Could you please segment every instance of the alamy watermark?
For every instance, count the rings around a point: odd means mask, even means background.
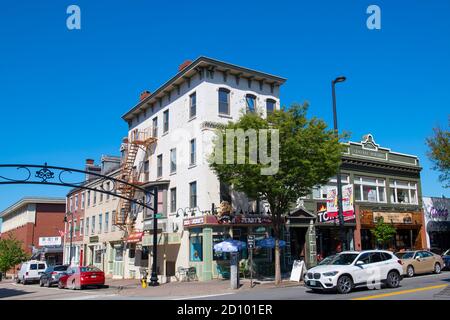
[[[81,28],[81,10],[79,6],[77,5],[71,5],[67,7],[66,13],[70,15],[66,18],[66,25],[69,30],[80,30]]]
[[[366,13],[371,15],[366,19],[366,25],[369,30],[380,30],[381,28],[381,10],[379,6],[377,5],[371,5],[367,7]]]
[[[260,171],[261,175],[275,175],[279,169],[279,129],[258,129],[260,130],[250,129],[246,130],[240,129],[225,129],[224,134],[218,134],[214,150],[214,163],[219,164],[246,164],[247,161],[249,165],[263,164],[263,166]],[[246,153],[248,146],[248,158]],[[235,147],[235,140],[236,142],[236,150]]]

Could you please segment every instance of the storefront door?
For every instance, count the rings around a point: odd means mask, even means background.
[[[122,278],[123,276],[124,262],[123,263],[124,257],[124,252],[123,247],[120,243],[119,245],[115,245],[113,249],[113,277],[118,278]]]

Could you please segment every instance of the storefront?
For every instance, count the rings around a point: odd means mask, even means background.
[[[425,240],[423,217],[421,211],[408,211],[404,212],[391,210],[395,208],[379,208],[373,207],[371,208],[359,207],[360,231],[360,241],[361,249],[363,250],[379,248],[381,245],[377,241],[373,234],[378,219],[382,218],[384,222],[390,224],[394,227],[396,232],[392,239],[385,244],[385,248],[392,251],[409,250],[416,250],[423,249],[425,246],[424,242]]]
[[[223,219],[214,215],[207,215],[199,217],[186,219],[183,222],[184,228],[189,231],[189,267],[196,267],[196,272],[199,280],[204,281],[221,277],[226,278],[229,272],[230,258],[230,253],[215,252],[214,245],[230,238],[241,241],[246,242],[248,235],[254,235],[256,242],[265,238],[271,235],[271,229],[272,222],[270,217],[266,215],[240,215],[229,217],[229,219]],[[273,255],[273,249],[265,248],[256,248],[253,253],[253,266],[257,274],[266,275],[273,275],[274,270]],[[249,262],[247,249],[243,249],[240,253],[240,265],[244,268],[248,267]]]
[[[446,198],[428,197],[423,197],[424,216],[424,220],[426,228],[427,248],[437,252],[441,252],[450,249],[450,218],[449,214],[450,206],[450,199]]]

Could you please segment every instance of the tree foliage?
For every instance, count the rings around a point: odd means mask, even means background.
[[[340,161],[343,148],[332,130],[328,130],[325,122],[317,118],[307,119],[308,104],[296,104],[288,108],[276,110],[265,118],[256,113],[245,113],[237,122],[231,122],[224,128],[218,130],[217,137],[226,135],[226,129],[246,129],[279,129],[279,171],[272,175],[262,175],[260,170],[271,166],[259,163],[255,164],[249,164],[249,152],[245,152],[245,163],[221,164],[215,162],[216,148],[210,159],[210,166],[216,173],[221,181],[229,184],[236,191],[243,192],[251,199],[265,200],[269,203],[272,216],[274,233],[276,239],[280,237],[281,227],[284,223],[282,216],[288,213],[292,205],[298,198],[309,194],[313,186],[327,183],[330,177],[336,174]],[[223,157],[225,160],[226,148],[225,138],[218,138],[214,142],[215,147],[223,142]],[[276,262],[276,282],[280,282],[279,253]],[[272,141],[269,137],[267,150],[271,150]],[[276,257],[279,252],[278,241],[276,241]],[[234,148],[235,161],[237,157],[236,147]],[[253,147],[247,142],[247,150]],[[258,149],[260,146],[260,142],[258,137]]]
[[[392,238],[396,233],[396,231],[395,227],[391,224],[385,223],[383,217],[379,217],[376,219],[375,228],[370,230],[372,231],[371,232],[374,236],[377,242],[377,243],[382,244],[383,249],[386,245]]]
[[[10,235],[9,237],[4,239],[0,239],[0,272],[6,273],[10,269],[24,261],[28,260],[28,256],[26,252],[22,248],[22,242],[16,239]]]
[[[439,180],[443,183],[446,188],[450,187],[450,131],[446,130],[437,127],[433,129],[434,135],[426,139],[429,149],[428,156],[434,165],[434,170],[440,171]],[[449,122],[450,124],[450,117]]]

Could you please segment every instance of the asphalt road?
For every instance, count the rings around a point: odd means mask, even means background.
[[[126,290],[122,291],[112,288],[79,290],[75,291],[69,290],[62,290],[55,287],[51,288],[40,287],[36,285],[25,285],[8,282],[0,282],[0,300],[70,300],[153,300],[157,299],[178,300],[280,300],[371,300],[379,299],[400,300],[450,300],[450,271],[436,275],[432,274],[406,278],[401,283],[401,287],[394,289],[357,289],[352,293],[345,295],[333,293],[314,293],[305,287],[296,285],[285,287],[269,288],[262,286],[251,289],[220,293],[204,296],[189,295],[179,296],[163,296],[153,297],[127,295]]]

